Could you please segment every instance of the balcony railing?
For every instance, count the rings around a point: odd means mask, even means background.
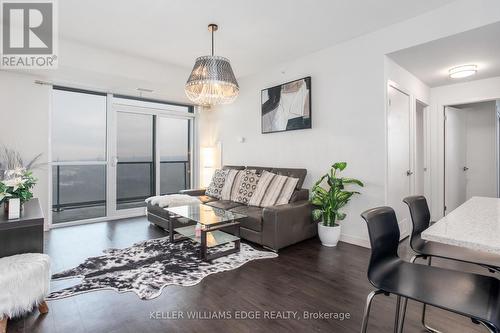
[[[187,160],[183,160],[179,161],[160,161],[160,190],[161,194],[170,194],[177,193],[179,190],[188,188],[190,185],[190,173],[189,166],[190,162]],[[56,164],[53,182],[54,190],[54,195],[52,208],[54,212],[61,212],[64,210],[105,206],[106,202],[106,199],[80,201],[64,202],[64,198],[61,198],[61,167],[65,167]],[[155,195],[155,177],[154,162],[135,161],[133,162],[117,162],[118,166],[135,165],[147,165],[149,168],[149,193],[138,196],[123,195],[117,197],[117,205],[123,204],[127,204],[136,202],[140,202],[150,196]],[[178,164],[182,165],[182,171],[180,174],[180,184],[174,188],[166,190],[162,187],[166,187],[170,184],[162,184],[162,177],[164,181],[169,175],[168,169],[163,172],[162,165],[174,165]],[[116,185],[121,187],[120,189],[125,190],[127,189],[122,187],[128,185],[123,183],[118,184],[118,180]],[[90,183],[96,179],[89,179]],[[180,170],[174,170],[178,172]],[[176,175],[170,175],[171,177]]]

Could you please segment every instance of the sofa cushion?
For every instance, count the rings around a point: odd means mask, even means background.
[[[214,173],[211,181],[205,193],[206,195],[219,199],[223,198],[222,197],[222,190],[224,186],[225,181],[230,171],[229,169],[225,169],[223,170],[217,169]]]
[[[234,191],[235,195],[235,197],[238,190],[241,181],[241,177],[242,171],[235,169],[228,169],[228,173],[222,190],[221,193],[221,200],[231,200],[231,196]]]
[[[239,220],[241,227],[261,232],[262,228],[262,216],[263,208],[252,206],[240,206],[233,208],[229,210],[233,212],[242,214],[247,215],[247,217]]]
[[[254,194],[250,200],[249,205],[264,207],[287,204],[290,200],[297,184],[299,178],[294,178],[276,174],[266,171],[262,171],[261,177]]]
[[[236,198],[232,199],[233,201],[241,203],[247,205],[252,197],[257,187],[260,178],[260,174],[258,174],[253,170],[243,170],[243,174]]]
[[[274,168],[270,171],[273,173],[280,175],[294,178],[298,178],[298,181],[296,185],[296,189],[301,189],[307,174],[307,169],[284,168],[283,168]]]
[[[243,166],[228,165],[224,165],[223,168],[224,169],[230,169],[239,170],[243,170],[246,168]]]
[[[217,201],[213,201],[206,203],[206,205],[218,208],[220,208],[225,210],[229,210],[233,208],[242,205],[239,203],[227,200],[215,200]]]
[[[265,171],[271,172],[279,175],[286,176],[299,179],[296,186],[296,189],[301,189],[307,174],[307,169],[293,168],[280,168],[270,167],[250,166],[245,167],[248,169],[255,170],[258,172],[256,173],[261,173]]]
[[[302,189],[298,190],[295,190],[290,199],[290,203],[300,201],[309,200],[309,190],[307,189]]]

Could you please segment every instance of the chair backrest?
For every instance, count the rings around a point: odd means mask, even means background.
[[[373,284],[377,284],[377,276],[381,269],[383,269],[384,264],[395,259],[399,259],[397,252],[399,244],[400,233],[395,213],[393,209],[389,207],[379,207],[364,211],[361,215],[367,223],[371,247],[371,252],[370,263],[368,269],[368,278]]]
[[[410,235],[410,244],[413,248],[413,243],[418,240],[420,240],[420,234],[429,227],[430,223],[430,213],[426,199],[424,196],[410,196],[403,199],[403,202],[407,204],[409,208],[412,224],[412,231]]]

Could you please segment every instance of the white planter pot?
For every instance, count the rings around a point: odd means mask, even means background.
[[[329,247],[333,247],[336,246],[339,240],[341,232],[341,226],[339,225],[332,227],[325,226],[324,227],[323,222],[319,222],[318,225],[318,234],[321,241],[322,245]]]
[[[4,203],[5,207],[5,212],[7,213],[8,219],[16,219],[20,218],[21,208],[20,198],[12,198],[10,199],[9,199]]]

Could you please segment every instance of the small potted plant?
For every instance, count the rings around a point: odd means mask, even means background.
[[[4,171],[4,179],[0,181],[0,203],[5,200],[5,210],[8,214],[9,218],[19,218],[22,205],[33,197],[32,189],[35,185],[37,180],[32,174],[32,172],[22,168]]]
[[[40,153],[28,163],[24,163],[19,152],[4,146],[0,149],[0,204],[4,203],[5,210],[8,214],[8,218],[17,218],[20,216],[20,212],[24,203],[31,199],[33,196],[32,190],[38,180],[33,175],[31,170],[37,166],[35,163],[41,155]]]
[[[314,221],[319,221],[318,226],[318,231],[319,237],[323,245],[331,247],[336,246],[339,240],[341,231],[341,227],[337,222],[345,219],[346,214],[340,211],[350,200],[352,196],[360,192],[346,190],[346,185],[356,185],[361,187],[365,186],[361,181],[353,178],[345,178],[337,175],[347,167],[347,162],[337,162],[331,166],[330,172],[322,176],[315,184],[312,189],[312,197],[311,202],[315,207],[312,213]]]

